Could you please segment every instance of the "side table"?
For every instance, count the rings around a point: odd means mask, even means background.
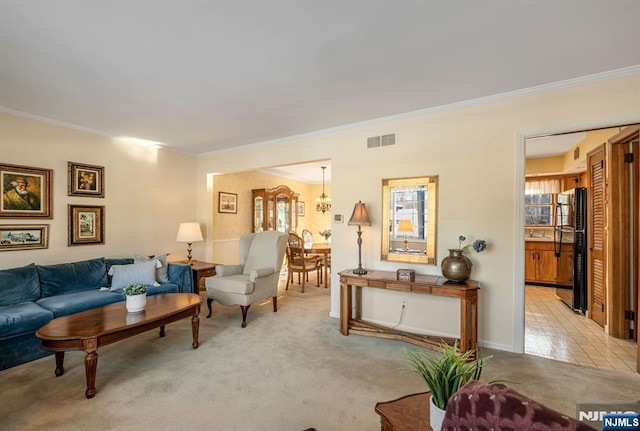
[[[204,262],[192,260],[192,268],[194,283],[196,287],[197,285],[199,291],[205,290],[204,283],[204,279],[207,277],[216,276],[215,267],[220,264],[214,263]],[[187,261],[180,261],[180,263],[187,263]]]
[[[375,407],[375,412],[381,417],[381,431],[412,431],[417,430],[432,431],[430,424],[430,407],[429,402],[430,392],[425,392],[408,395],[395,400],[377,403]]]

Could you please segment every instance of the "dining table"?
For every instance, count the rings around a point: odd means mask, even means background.
[[[304,243],[304,252],[307,254],[312,254],[321,255],[322,259],[323,267],[323,283],[325,288],[328,287],[329,277],[329,272],[331,252],[331,246],[326,243]]]

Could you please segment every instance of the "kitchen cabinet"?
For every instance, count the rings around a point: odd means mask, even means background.
[[[525,248],[525,281],[529,282],[552,283],[556,284],[557,274],[557,261],[554,253],[553,242],[547,241],[526,241]]]
[[[562,244],[562,252],[559,259],[555,255],[553,242],[548,240],[537,241],[533,240],[527,240],[525,244],[525,282],[545,283],[565,285],[569,286],[573,284],[573,244],[568,243]]]
[[[297,228],[297,212],[298,194],[294,192],[284,184],[272,189],[256,189],[252,190],[253,211],[253,228],[255,232],[270,230],[276,230],[286,233]]]
[[[557,268],[557,284],[567,286],[573,286],[573,273],[574,265],[573,261],[574,257],[573,252],[573,244],[562,244],[562,253],[558,259]]]

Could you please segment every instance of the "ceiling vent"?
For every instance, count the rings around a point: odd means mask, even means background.
[[[396,141],[396,134],[389,134],[385,135],[372,137],[367,138],[367,148],[374,148],[382,146],[388,146],[395,145]]]
[[[367,148],[373,148],[380,147],[381,143],[381,137],[379,136],[375,137],[371,137],[367,139]]]

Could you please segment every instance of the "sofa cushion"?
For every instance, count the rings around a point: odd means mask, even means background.
[[[107,286],[107,274],[105,260],[103,257],[79,262],[50,265],[37,265],[41,286],[43,298],[80,291],[96,289],[102,287]]]
[[[24,333],[33,332],[46,324],[54,317],[52,312],[41,307],[32,302],[23,302],[15,304],[0,306],[0,338]]]
[[[110,268],[109,273],[111,276],[111,291],[120,291],[130,283],[140,283],[148,285],[154,285],[156,282],[156,266],[161,265],[157,259],[153,259],[143,263],[136,263],[128,265],[114,265]]]
[[[134,254],[134,263],[142,263],[147,262],[154,259],[160,262],[162,266],[160,267],[156,267],[156,280],[160,283],[169,283],[168,272],[168,265],[167,261],[168,253],[166,254],[151,256],[147,256],[136,254]]]
[[[147,295],[149,296],[158,294],[171,293],[179,293],[179,286],[175,284],[169,283],[165,283],[157,286],[151,285],[147,286],[148,290]]]
[[[223,277],[209,277],[205,279],[205,285],[208,291],[210,289],[214,289],[219,292],[232,293],[242,295],[247,295],[253,293],[255,285],[253,282],[249,281],[249,275],[240,274],[239,275],[235,275]]]
[[[36,265],[33,263],[22,267],[3,270],[0,270],[0,306],[15,304],[28,301],[34,301],[40,297],[40,282]]]
[[[102,291],[98,289],[55,296],[39,299],[36,303],[43,308],[52,311],[56,318],[117,302],[122,301],[126,298],[121,294],[108,291]]]

